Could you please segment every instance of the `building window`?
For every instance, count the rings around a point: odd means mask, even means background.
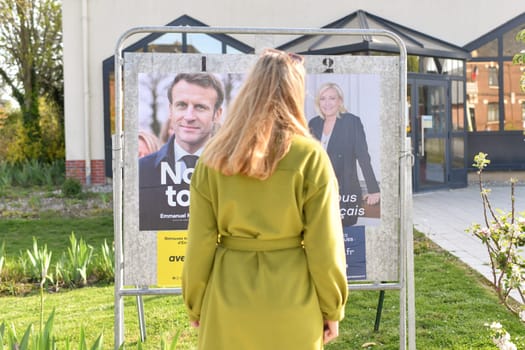
[[[520,66],[512,63],[512,57],[523,49],[523,44],[516,39],[516,34],[525,28],[525,12],[490,32],[463,47],[471,53],[471,58],[467,63],[467,75],[466,94],[468,131],[473,132],[498,131],[514,131],[525,130],[522,101],[525,101],[525,92],[521,91],[519,83],[522,72]]]
[[[492,61],[479,61],[467,63],[468,80],[466,85],[467,105],[467,110],[469,114],[467,117],[468,126],[468,131],[500,131],[499,120],[499,106],[500,96],[499,98],[500,89],[491,85],[491,79],[498,81],[497,75],[499,71]]]
[[[471,131],[477,131],[476,116],[476,112],[475,108],[471,107],[470,106],[467,110],[467,116],[468,130]]]
[[[500,130],[500,123],[499,119],[500,115],[499,110],[499,102],[490,102],[484,101],[480,108],[475,112],[477,117],[475,130],[480,131],[488,131],[492,132]]]
[[[521,90],[520,79],[522,72],[519,65],[508,62],[504,62],[503,67],[503,77],[506,79],[503,87],[504,111],[504,130],[509,131],[513,131],[524,130],[523,121],[523,106],[521,101],[525,101],[525,92]]]
[[[464,77],[464,68],[465,64],[463,60],[447,58],[433,57],[429,57],[409,55],[407,61],[407,68],[408,72],[422,73],[427,74],[438,74],[451,76],[455,76]]]
[[[499,103],[497,102],[492,102],[487,104],[486,117],[486,122],[484,127],[477,130],[484,131],[498,131],[500,130],[499,121]]]
[[[498,87],[498,71],[497,67],[493,66],[489,66],[488,69],[488,83],[489,87]]]
[[[522,115],[522,129],[525,130],[525,102],[523,102],[521,103]]]
[[[464,85],[463,81],[457,80],[453,80],[451,83],[451,89],[450,93],[451,99],[451,107],[452,129],[454,131],[461,131],[465,129],[464,122],[465,116]]]
[[[498,103],[490,103],[488,104],[487,119],[488,123],[494,122],[498,122],[499,120],[499,107]]]

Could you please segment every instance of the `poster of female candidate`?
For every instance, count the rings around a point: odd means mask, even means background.
[[[366,260],[365,227],[380,225],[381,198],[379,185],[380,173],[379,155],[380,141],[380,114],[378,101],[379,95],[379,76],[362,74],[357,75],[341,74],[310,74],[307,78],[307,98],[305,110],[312,135],[319,140],[329,156],[339,183],[340,213],[344,232],[347,255],[347,274],[350,279],[366,279]]]
[[[307,82],[308,98],[306,104],[306,112],[311,132],[322,144],[330,158],[339,182],[340,190],[340,203],[343,226],[364,225],[380,225],[380,197],[379,180],[381,175],[379,151],[380,137],[379,105],[377,101],[379,97],[379,75],[364,75],[318,74],[308,75]]]

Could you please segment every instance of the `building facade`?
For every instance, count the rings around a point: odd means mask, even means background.
[[[482,0],[474,4],[448,0],[438,2],[404,0],[388,3],[378,0],[357,0],[350,3],[333,1],[329,6],[322,2],[290,0],[284,1],[247,2],[242,0],[228,0],[191,2],[120,0],[71,0],[63,2],[66,164],[66,176],[78,178],[85,184],[104,184],[111,180],[111,139],[114,110],[113,74],[116,45],[123,33],[134,27],[150,25],[202,25],[219,27],[326,28],[382,28],[396,32],[406,43],[408,54],[408,99],[411,136],[414,156],[414,187],[416,191],[445,187],[460,187],[466,185],[466,176],[471,167],[473,155],[480,151],[488,153],[494,169],[509,170],[525,170],[525,95],[520,91],[519,80],[523,67],[511,64],[512,56],[524,48],[523,43],[515,42],[514,35],[525,26],[525,3],[513,0],[502,0],[496,7],[493,2]],[[236,53],[252,53],[263,47],[275,47],[306,54],[346,54],[361,55],[396,54],[389,45],[373,38],[360,38],[354,42],[340,42],[318,38],[277,36],[243,36],[191,34],[175,36],[148,34],[127,39],[125,46],[127,51],[148,51]],[[424,117],[433,115],[433,124],[424,123]]]

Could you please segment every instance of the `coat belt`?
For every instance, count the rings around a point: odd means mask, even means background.
[[[251,238],[244,238],[228,236],[221,235],[219,245],[226,248],[234,250],[253,251],[269,251],[303,247],[302,237],[293,237],[280,239],[270,240],[262,240]]]

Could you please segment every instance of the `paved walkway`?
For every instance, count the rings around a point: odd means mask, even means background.
[[[464,189],[444,190],[413,194],[413,207],[414,227],[444,249],[448,251],[492,281],[489,256],[485,248],[479,240],[470,233],[464,231],[474,223],[484,224],[483,208],[478,185],[470,185]],[[503,184],[499,183],[486,185],[491,191],[489,198],[493,207],[507,211],[511,209],[510,190],[510,184]],[[515,212],[525,212],[525,185],[520,184],[515,186]]]

